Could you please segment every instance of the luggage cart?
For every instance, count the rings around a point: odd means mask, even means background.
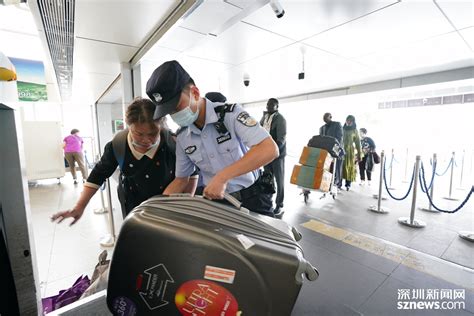
[[[324,192],[320,190],[316,189],[308,188],[300,186],[297,187],[302,189],[302,193],[301,191],[300,195],[303,195],[303,199],[305,204],[307,205],[308,204],[309,196],[312,191],[317,192],[322,192],[324,193],[320,196],[320,200],[326,197],[328,193],[334,198],[332,199],[336,199],[338,193],[336,184],[335,183],[335,178],[334,174],[336,165],[336,162],[337,158],[333,157],[332,166],[331,170],[332,172],[331,186],[328,192]]]

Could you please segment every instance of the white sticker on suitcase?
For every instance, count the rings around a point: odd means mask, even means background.
[[[246,236],[242,234],[238,234],[240,235],[237,235],[237,238],[245,249],[246,250],[247,250],[256,244]]]
[[[210,280],[222,282],[232,284],[234,281],[235,276],[235,272],[236,271],[227,269],[211,266],[206,265],[205,270],[204,278]]]
[[[163,263],[150,268],[146,269],[143,274],[138,275],[137,280],[137,287],[139,287],[139,294],[150,310],[162,307],[170,303],[164,299],[168,283],[174,283],[174,280]]]

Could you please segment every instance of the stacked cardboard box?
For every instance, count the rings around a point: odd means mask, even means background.
[[[294,166],[290,182],[299,186],[310,189],[317,189],[325,192],[329,191],[332,178],[331,172],[329,171],[332,160],[332,158],[327,150],[311,147],[304,147],[299,162],[302,165],[296,165]]]

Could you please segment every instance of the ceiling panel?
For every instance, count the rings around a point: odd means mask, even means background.
[[[302,56],[299,44],[294,44],[287,47],[233,68],[226,72],[221,74],[222,80],[222,86],[229,99],[247,102],[267,98],[272,96],[277,97],[286,96],[323,89],[328,89],[337,84],[344,84],[355,80],[364,74],[366,67],[310,47],[306,49],[304,66],[305,80],[298,80],[298,73],[302,72]],[[247,88],[243,84],[243,72],[250,74],[250,84]]]
[[[169,15],[172,10],[180,1],[172,0],[107,0],[76,0],[75,36],[109,42],[138,47],[157,25],[161,23],[161,19]]]
[[[9,57],[13,57],[34,60],[39,60],[44,61],[46,58],[41,41],[37,35],[24,34],[16,32],[8,31],[0,31],[0,42],[1,43],[0,49],[3,53]],[[10,45],[7,43],[13,43]]]
[[[83,61],[81,62],[74,63],[74,69],[81,71],[85,70],[89,72],[117,75],[120,73],[120,62],[128,62],[137,49],[133,47],[112,44],[76,38],[75,43],[74,61]]]
[[[135,52],[136,48],[131,47],[81,39],[76,38],[75,43],[73,88],[80,91],[91,90],[92,101],[95,101],[121,72],[120,62],[128,62]],[[85,77],[90,76],[90,80],[80,78],[75,75],[81,74]],[[108,81],[100,82],[100,79]]]
[[[206,38],[206,35],[181,27],[175,27],[170,31],[165,34],[157,43],[157,45],[178,51],[183,51],[193,47]]]
[[[451,33],[439,36],[423,41],[418,42],[408,45],[382,51],[359,58],[357,60],[371,67],[373,73],[385,74],[405,72],[416,70],[431,70],[427,72],[439,71],[469,66],[473,66],[474,62],[472,53],[457,32],[451,32]]]
[[[460,29],[471,26],[474,26],[474,4],[472,0],[435,0],[435,1],[451,21],[457,29]]]
[[[223,1],[210,0],[212,1],[205,1],[190,15],[182,22],[181,26],[195,31],[205,35],[213,31],[237,14],[243,10]]]
[[[144,56],[141,60],[140,63],[142,64],[147,63],[147,65],[150,63],[154,63],[158,65],[164,62],[164,61],[176,59],[180,52],[176,50],[163,47],[158,45],[154,45]]]
[[[253,14],[244,19],[244,21],[295,40],[301,40],[376,10],[397,2],[394,0],[332,0],[310,1],[302,1],[286,0],[280,2],[285,12],[283,18],[277,18],[268,4]]]
[[[462,36],[466,41],[470,47],[473,52],[474,52],[474,32],[474,27],[469,27],[471,28],[467,28],[460,31],[460,33]],[[472,57],[474,58],[474,53]]]
[[[310,38],[310,39],[303,41],[308,44],[334,53],[349,58],[356,57],[375,52],[381,49],[397,46],[402,44],[424,39],[441,34],[453,31],[452,27],[433,2],[425,1],[409,1],[402,2],[358,20],[346,24]]]
[[[291,41],[283,37],[249,25],[244,23],[238,23],[216,37],[211,36],[205,41],[198,46],[192,48],[186,52],[189,56],[227,63],[235,64],[239,64],[277,49],[285,46],[291,44]]]

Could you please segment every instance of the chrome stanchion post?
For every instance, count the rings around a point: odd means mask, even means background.
[[[376,213],[380,213],[384,214],[389,212],[389,210],[381,207],[382,193],[383,179],[384,163],[385,165],[384,156],[384,152],[382,149],[381,153],[380,170],[379,183],[378,196],[377,194],[378,201],[377,206],[372,205],[367,209]]]
[[[464,190],[463,187],[463,178],[464,168],[465,154],[465,150],[463,150],[463,153],[461,163],[461,164],[460,181],[458,190]]]
[[[405,164],[404,179],[403,182],[406,183],[408,183],[407,176],[407,172],[408,160],[408,156],[409,150],[407,147],[406,151],[406,155]]]
[[[448,200],[452,200],[454,201],[458,200],[457,198],[453,198],[452,196],[453,178],[454,171],[455,157],[455,152],[452,153],[451,164],[451,172],[450,177],[449,192],[449,196],[444,198]]]
[[[418,180],[420,168],[420,162],[421,158],[418,154],[416,157],[416,161],[414,175],[414,181],[412,197],[412,203],[410,216],[409,218],[405,217],[400,217],[398,220],[399,223],[408,226],[416,228],[421,228],[426,226],[426,223],[420,220],[415,219],[416,202],[417,192]]]
[[[115,234],[115,230],[113,212],[111,192],[110,185],[110,180],[108,179],[106,180],[107,196],[109,208],[109,210],[108,215],[109,213],[109,222],[110,234],[106,236],[101,240],[100,245],[104,247],[110,247],[114,245],[116,237]]]
[[[432,175],[436,174],[435,173],[436,171],[437,157],[436,153],[433,154],[432,167]],[[429,201],[429,207],[427,208],[418,208],[421,210],[429,212],[438,213],[438,214],[440,213],[432,208],[432,205]],[[433,177],[433,182],[432,180],[429,196],[430,194],[430,198],[433,202],[434,190],[434,175]]]
[[[392,154],[391,159],[390,168],[389,185],[389,189],[393,189],[392,182],[393,169],[394,155],[394,149],[392,149],[391,154]]]
[[[374,194],[373,197],[375,199],[379,199],[380,196],[381,198],[381,200],[387,200],[387,197],[383,196],[381,192],[381,188],[383,185],[383,181],[385,166],[385,157],[384,150],[381,151],[380,160],[380,173],[379,180],[380,178],[379,185],[379,190],[378,194]],[[371,205],[371,207],[369,209],[373,207]]]

